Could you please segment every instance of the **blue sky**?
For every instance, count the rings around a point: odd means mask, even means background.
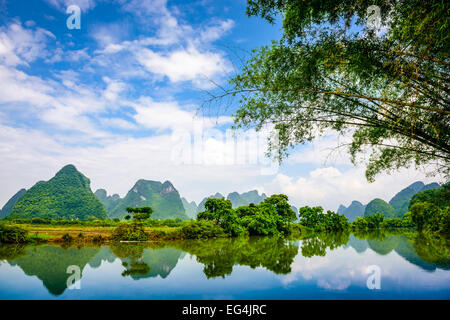
[[[4,203],[20,188],[28,188],[40,180],[48,180],[65,164],[72,163],[90,179],[93,190],[100,188],[123,196],[138,179],[170,180],[184,197],[198,202],[205,196],[219,192],[225,195],[233,191],[243,192],[254,188],[269,194],[284,192],[289,195],[294,205],[320,205],[335,210],[340,203],[348,205],[354,199],[366,202],[375,197],[390,199],[395,192],[416,180],[430,181],[417,171],[407,170],[389,175],[381,175],[376,183],[368,184],[364,177],[364,167],[353,166],[345,153],[329,153],[344,137],[339,138],[332,132],[313,143],[295,148],[290,158],[279,167],[264,159],[263,133],[254,138],[253,132],[240,132],[236,140],[228,140],[234,105],[229,108],[219,103],[203,106],[209,92],[214,92],[239,70],[252,48],[267,44],[281,36],[280,24],[272,25],[259,18],[248,18],[245,13],[245,2],[236,0],[221,1],[205,0],[198,1],[52,0],[14,1],[0,0],[0,177],[1,181],[0,204]],[[65,12],[70,5],[78,5],[81,10],[81,29],[68,29],[66,22],[70,15]],[[202,139],[196,140],[201,132]]]

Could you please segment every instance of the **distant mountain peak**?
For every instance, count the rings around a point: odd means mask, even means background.
[[[160,193],[163,195],[163,196],[177,191],[174,187],[170,181],[166,181],[162,184],[162,188]]]
[[[421,181],[416,181],[396,194],[388,203],[396,210],[396,215],[400,217],[408,211],[409,202],[413,196],[417,193],[421,191],[438,188],[440,185],[436,183],[431,183],[426,185]]]
[[[139,179],[129,191],[126,196],[117,203],[112,209],[108,210],[108,215],[113,218],[123,218],[127,215],[126,207],[149,206],[153,208],[152,218],[159,219],[172,219],[177,218],[186,219],[187,217],[179,194],[177,190],[169,180],[162,183],[159,181]]]
[[[106,212],[100,201],[92,192],[90,185],[90,180],[80,172],[72,165],[66,165],[56,173],[54,177],[47,181],[40,181],[22,195],[12,209],[11,214],[11,218],[34,218],[34,217],[47,218],[90,219],[94,217],[101,219],[106,218]]]
[[[81,174],[74,165],[70,164],[69,164],[65,166],[58,171],[55,176],[61,175],[64,174],[70,175],[75,174]]]

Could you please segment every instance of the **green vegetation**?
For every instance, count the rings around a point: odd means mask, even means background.
[[[115,218],[124,219],[127,214],[126,207],[150,207],[154,209],[152,216],[155,219],[174,219],[179,218],[184,220],[188,218],[185,213],[181,198],[178,192],[169,181],[162,183],[157,181],[139,180],[121,201],[120,200],[116,206],[107,213],[110,218]]]
[[[395,210],[390,204],[383,200],[378,198],[375,199],[368,203],[365,209],[364,216],[367,217],[373,215],[377,213],[381,213],[387,218],[397,218]]]
[[[29,241],[27,231],[19,227],[5,225],[4,223],[0,223],[0,243],[24,243]]]
[[[222,228],[212,221],[199,220],[197,221],[193,221],[182,227],[181,231],[183,238],[188,239],[216,238],[223,237],[227,236],[225,232]]]
[[[235,236],[248,234],[253,235],[270,235],[283,234],[285,235],[290,233],[290,226],[297,216],[289,204],[287,195],[273,195],[258,205],[252,204],[234,209],[230,200],[210,198],[205,202],[205,211],[201,212],[196,216],[198,220],[212,221],[217,225],[222,228],[228,236]]]
[[[369,216],[362,217],[358,217],[352,224],[352,228],[354,229],[368,231],[366,230],[376,229],[380,229],[384,220],[384,215],[378,212],[374,214]]]
[[[300,225],[315,231],[343,231],[348,229],[350,225],[349,226],[348,219],[342,214],[338,214],[329,210],[325,215],[322,207],[313,207],[313,208],[305,206],[300,208],[299,211]]]
[[[153,209],[152,208],[147,206],[148,207],[127,207],[126,210],[129,213],[133,213],[133,220],[141,222],[150,218],[151,214],[153,213]]]
[[[197,261],[205,266],[203,271],[207,278],[224,277],[231,274],[235,264],[246,265],[252,268],[263,267],[277,274],[287,274],[291,272],[291,265],[295,257],[298,253],[298,248],[297,244],[278,237],[257,237],[247,238],[240,237],[236,238],[224,238],[205,241],[185,241],[174,244],[184,251],[196,256]]]
[[[26,191],[26,189],[22,189],[16,193],[3,207],[0,211],[0,218],[3,218],[9,216],[13,208],[16,203]]]
[[[410,200],[416,193],[427,190],[435,189],[441,186],[437,183],[433,183],[425,185],[422,181],[417,181],[406,188],[402,190],[393,197],[388,203],[395,209],[397,217],[402,217],[404,213],[408,212]]]
[[[120,202],[122,200],[119,195],[115,194],[111,196],[108,196],[106,190],[102,189],[98,189],[94,194],[98,198],[105,208],[107,212],[108,213],[116,207]]]
[[[441,209],[444,209],[450,205],[450,181],[441,187],[436,189],[428,190],[418,193],[414,195],[409,203],[410,210],[415,203],[420,202],[424,202],[431,203],[437,206]]]
[[[145,225],[143,221],[149,219],[153,211],[151,207],[145,206],[147,207],[127,207],[126,210],[129,213],[133,213],[133,222],[130,224],[122,224],[114,230],[112,236],[114,240],[119,241],[146,241],[150,239],[149,234],[146,232],[144,227]]]
[[[122,224],[113,231],[112,236],[114,240],[119,241],[149,241],[149,235],[145,230],[142,223],[133,222],[130,224]]]
[[[92,192],[90,188],[90,181],[72,165],[67,165],[58,172],[53,178],[46,182],[39,182],[23,194],[14,206],[11,213],[7,218],[11,220],[21,218],[42,218],[59,219],[61,218],[79,220],[106,219],[106,210]]]
[[[182,203],[185,210],[185,213],[189,218],[194,219],[195,219],[198,212],[198,208],[195,202],[195,201],[188,202],[183,196],[183,198],[181,198]]]
[[[364,216],[365,207],[361,202],[357,201],[352,201],[352,202],[348,208],[345,207],[341,205],[341,207],[339,208],[337,213],[342,214],[346,217],[347,217],[349,222],[351,223],[352,222],[358,217]]]
[[[450,187],[448,183],[445,185],[435,189],[430,189],[416,193],[409,202],[409,211],[404,214],[401,218],[385,218],[384,211],[392,212],[386,209],[386,203],[378,200],[374,205],[371,201],[370,214],[363,217],[358,217],[352,224],[353,230],[365,230],[382,229],[393,230],[401,228],[406,228],[415,229],[420,233],[424,232],[439,233],[450,235]],[[369,211],[366,208],[366,213]]]
[[[352,142],[346,146],[354,164],[361,161],[360,155],[371,151],[366,164],[366,178],[372,182],[378,173],[415,165],[428,164],[429,171],[449,177],[450,139],[448,100],[448,88],[450,68],[448,52],[450,28],[448,21],[450,2],[442,1],[401,0],[395,1],[359,1],[337,0],[309,1],[287,0],[283,1],[248,0],[247,15],[258,16],[272,23],[280,16],[283,23],[283,37],[269,45],[254,50],[251,57],[242,68],[242,72],[231,80],[232,88],[216,95],[213,99],[221,99],[236,95],[240,98],[238,109],[235,113],[235,126],[261,129],[269,123],[274,124],[277,131],[276,140],[272,140],[269,151],[281,161],[287,156],[290,147],[307,142],[332,130],[343,135],[352,134]],[[386,26],[381,33],[367,23],[373,12],[367,8],[375,4],[380,7],[382,25]]]

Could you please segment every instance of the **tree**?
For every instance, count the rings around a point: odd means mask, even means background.
[[[306,227],[311,228],[317,231],[342,231],[346,230],[350,226],[346,217],[342,214],[338,214],[334,212],[328,210],[326,214],[323,211],[323,207],[310,207],[306,206],[299,209],[300,224]]]
[[[435,205],[431,203],[425,202],[418,202],[412,205],[410,209],[411,213],[411,217],[413,221],[417,226],[418,231],[423,231],[426,227],[430,226],[430,229],[438,229],[439,227],[438,223],[439,223],[438,219],[440,218],[440,209]]]
[[[244,233],[245,231],[241,225],[238,217],[235,210],[232,209],[232,205],[231,201],[227,200],[226,201],[223,197],[218,199],[214,198],[209,198],[205,203],[205,211],[198,213],[197,218],[199,220],[213,221],[225,231],[228,235],[232,236],[236,236]]]
[[[126,210],[129,213],[133,213],[133,220],[138,221],[142,221],[150,218],[151,214],[153,213],[153,209],[152,208],[147,206],[148,207],[127,207]]]
[[[374,214],[366,217],[364,218],[367,220],[369,229],[379,229],[384,219],[384,214],[378,212]]]
[[[283,39],[256,50],[238,75],[231,80],[232,88],[220,93],[213,93],[212,100],[236,95],[240,96],[240,106],[234,115],[236,128],[253,126],[258,129],[274,125],[278,136],[269,143],[269,154],[277,156],[279,162],[286,157],[290,147],[310,141],[332,130],[343,136],[352,135],[351,142],[339,145],[347,148],[354,164],[360,162],[359,155],[370,151],[366,164],[366,178],[372,182],[380,172],[394,170],[412,165],[426,166],[429,173],[438,173],[448,178],[450,171],[450,130],[449,126],[450,104],[450,50],[450,24],[448,20],[449,1],[397,0],[386,1],[336,0],[307,1],[289,0],[249,0],[247,10],[248,16],[259,16],[273,23],[278,15],[283,19]],[[377,5],[380,9],[382,29],[374,29],[366,21],[373,16],[370,5]]]

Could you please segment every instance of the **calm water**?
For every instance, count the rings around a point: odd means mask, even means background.
[[[450,299],[450,244],[442,238],[420,237],[408,239],[404,236],[375,235],[329,235],[294,241],[288,241],[275,238],[227,239],[177,242],[158,246],[122,244],[105,246],[65,247],[48,245],[34,246],[0,246],[0,299]],[[78,266],[81,273],[79,288],[67,288],[67,280],[73,273],[67,273],[68,266]],[[379,278],[380,289],[369,289],[367,283],[370,276],[369,284],[376,285]]]

